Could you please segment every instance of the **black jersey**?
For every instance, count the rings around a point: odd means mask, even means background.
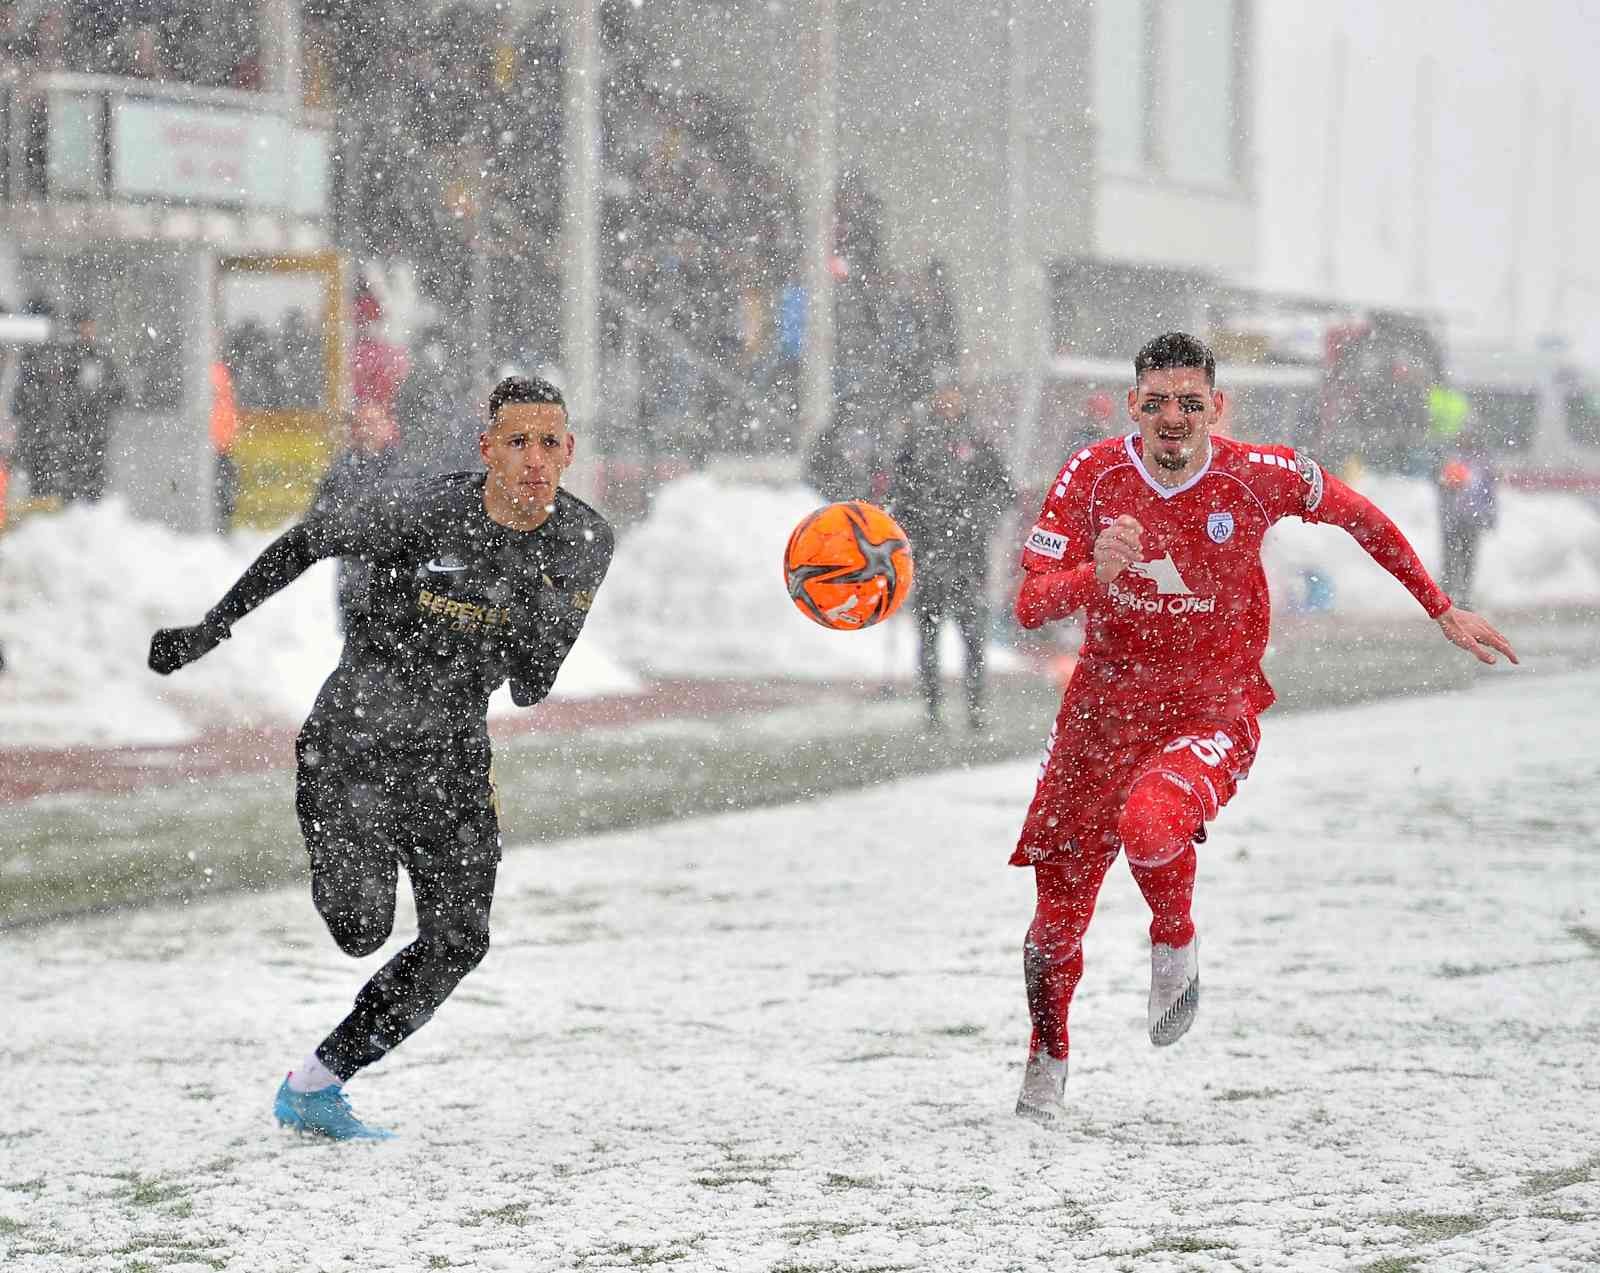
[[[352,744],[427,749],[466,737],[486,738],[487,698],[509,678],[516,703],[528,706],[545,697],[580,630],[612,558],[613,530],[600,514],[567,491],[558,489],[554,510],[535,531],[518,531],[491,521],[484,508],[485,474],[453,473],[385,491],[344,508],[315,512],[269,545],[207,618],[230,626],[321,558],[359,559],[371,572],[365,613],[350,625],[339,665],[326,681],[311,714],[322,735]]]

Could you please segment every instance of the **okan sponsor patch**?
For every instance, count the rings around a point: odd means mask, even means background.
[[[1042,526],[1034,526],[1026,542],[1025,548],[1056,560],[1061,560],[1066,552],[1067,538],[1063,533],[1050,530]]]

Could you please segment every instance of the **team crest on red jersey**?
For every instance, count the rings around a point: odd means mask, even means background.
[[[1235,528],[1233,513],[1226,511],[1218,511],[1208,515],[1206,527],[1209,538],[1216,544],[1226,543],[1232,536]]]

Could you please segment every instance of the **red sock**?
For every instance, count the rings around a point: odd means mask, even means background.
[[[1161,775],[1149,774],[1135,783],[1119,818],[1118,832],[1134,878],[1152,911],[1150,940],[1173,946],[1187,945],[1194,936],[1191,908],[1197,861],[1192,837],[1200,824],[1200,812],[1192,796]]]
[[[1024,948],[1025,981],[1033,1027],[1030,1048],[1061,1059],[1068,1055],[1068,1015],[1071,999],[1083,972],[1082,940],[1090,922],[1100,887],[1115,856],[1115,849],[1099,848],[1063,863],[1035,866],[1037,906]],[[1097,833],[1084,836],[1084,841],[1102,847],[1104,837]]]
[[[1195,933],[1191,910],[1197,863],[1197,855],[1192,842],[1175,858],[1163,866],[1155,868],[1131,866],[1133,876],[1151,909],[1152,918],[1149,930],[1151,941],[1176,947],[1188,945]]]

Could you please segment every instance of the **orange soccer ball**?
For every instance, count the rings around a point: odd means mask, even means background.
[[[879,623],[897,611],[913,585],[913,565],[910,543],[902,527],[884,510],[861,500],[830,504],[806,516],[791,533],[785,552],[784,569],[790,597],[803,614],[821,626],[840,631],[858,630]]]

